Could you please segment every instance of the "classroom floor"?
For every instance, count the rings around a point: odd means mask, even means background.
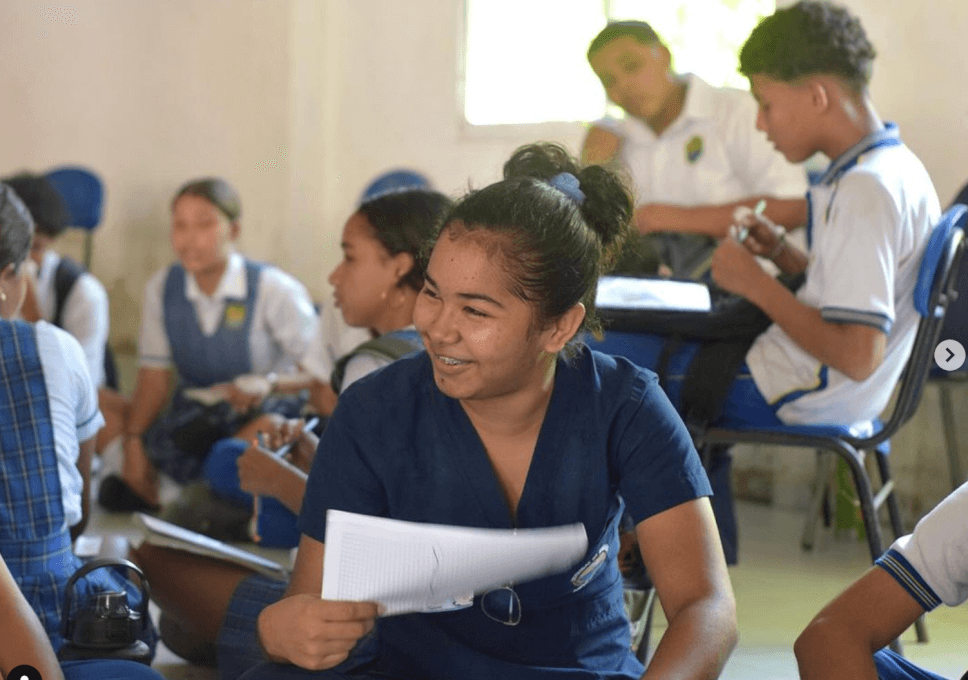
[[[869,565],[866,544],[844,537],[836,537],[828,530],[822,531],[813,552],[802,552],[799,543],[804,518],[802,514],[741,502],[738,507],[741,536],[741,564],[730,569],[730,573],[737,601],[740,641],[721,677],[728,680],[792,680],[798,677],[792,646],[793,640],[817,611]],[[926,616],[930,642],[917,645],[912,628],[902,637],[906,656],[925,667],[949,678],[960,678],[968,666],[968,655],[964,645],[965,633],[968,629],[968,607],[952,609],[943,607]],[[161,645],[154,666],[167,678],[174,680],[217,680],[214,670],[195,667],[184,662]],[[103,531],[121,533],[133,538],[137,535],[131,519],[94,512],[89,533]],[[664,626],[659,608],[652,640],[658,640]],[[172,494],[174,489],[164,489],[163,496]]]

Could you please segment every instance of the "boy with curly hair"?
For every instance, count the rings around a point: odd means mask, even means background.
[[[784,422],[864,424],[876,417],[885,406],[909,355],[918,322],[912,296],[924,247],[940,213],[938,198],[922,162],[901,143],[896,125],[881,122],[867,93],[875,51],[858,19],[844,9],[828,2],[805,0],[776,12],[755,27],[740,54],[740,69],[747,77],[760,108],[757,125],[790,161],[800,161],[820,151],[833,161],[809,194],[808,255],[794,249],[763,224],[756,223],[743,244],[729,238],[716,250],[712,272],[716,282],[756,303],[775,323],[755,341],[746,359],[758,390]],[[918,567],[946,562],[937,543],[937,521],[915,530],[915,537],[928,535],[931,540],[900,539],[875,567],[815,617],[795,646],[802,678],[900,678],[931,677],[888,650],[880,650],[937,600],[931,589],[920,587],[938,570],[926,571]],[[795,295],[760,270],[752,254],[765,254],[787,272],[805,271],[806,283]],[[916,549],[918,545],[932,546],[930,555]]]
[[[780,232],[756,217],[744,242],[726,238],[713,256],[713,278],[720,286],[747,298],[767,314],[774,324],[755,340],[746,358],[750,374],[770,409],[785,423],[862,425],[870,422],[885,408],[910,352],[919,318],[913,304],[913,292],[924,247],[941,213],[937,194],[921,161],[902,143],[896,125],[880,121],[867,90],[875,52],[858,19],[830,2],[806,0],[776,11],[754,29],[740,53],[740,71],[749,78],[752,93],[759,105],[757,125],[788,159],[797,163],[821,151],[832,163],[808,194],[807,255],[787,243]],[[795,295],[760,267],[753,254],[766,256],[787,274],[805,273],[806,281]]]

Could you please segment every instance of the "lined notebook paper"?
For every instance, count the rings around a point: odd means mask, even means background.
[[[383,605],[386,615],[414,612],[441,611],[465,605],[472,596],[503,585],[518,583],[561,572],[576,564],[587,551],[587,538],[582,524],[540,529],[514,530],[481,529],[418,523],[380,518],[329,509],[327,516],[322,598],[333,600],[374,601]]]
[[[705,284],[693,282],[654,278],[641,278],[614,276],[606,276],[599,279],[595,304],[597,308],[607,309],[701,311],[711,311],[711,300],[708,288]]]

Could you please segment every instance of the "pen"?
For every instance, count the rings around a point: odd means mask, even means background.
[[[253,541],[257,543],[260,542],[260,537],[258,533],[258,519],[260,512],[260,505],[261,507],[260,496],[257,494],[253,494],[253,516],[250,533],[251,533]],[[257,433],[257,438],[258,446],[263,449],[267,448],[267,442],[265,433],[261,431]]]
[[[280,458],[286,455],[292,449],[296,442],[296,439],[293,440],[273,452],[272,451],[274,457]],[[303,432],[310,432],[316,427],[320,420],[319,417],[314,417],[307,421],[303,429]]]
[[[766,199],[760,199],[753,210],[753,215],[756,216],[762,215],[766,207]],[[740,230],[737,236],[737,241],[742,244],[748,236],[751,227],[747,226]]]

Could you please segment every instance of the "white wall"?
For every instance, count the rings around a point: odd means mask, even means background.
[[[42,170],[72,161],[96,168],[107,182],[106,218],[97,234],[93,270],[110,288],[114,343],[130,345],[137,334],[141,289],[151,271],[169,262],[168,201],[180,182],[205,174],[222,174],[238,186],[245,206],[241,248],[253,256],[277,262],[301,278],[317,297],[327,292],[326,276],[337,261],[338,232],[366,182],[391,166],[412,166],[429,174],[441,190],[454,194],[496,178],[504,160],[517,145],[541,138],[558,139],[576,151],[583,133],[580,125],[475,130],[462,122],[458,92],[463,3],[459,0],[71,0],[76,11],[68,24],[33,0],[4,0],[0,5],[0,175],[25,167]],[[925,162],[945,203],[968,177],[968,93],[964,83],[968,19],[963,0],[847,0],[861,17],[879,51],[872,91],[880,115],[899,123],[904,139]],[[933,416],[914,426],[912,446],[896,447],[903,488],[927,483],[931,498],[942,492],[938,425]],[[774,469],[778,489],[803,489],[804,467]],[[63,249],[79,251],[79,238],[68,237]]]

